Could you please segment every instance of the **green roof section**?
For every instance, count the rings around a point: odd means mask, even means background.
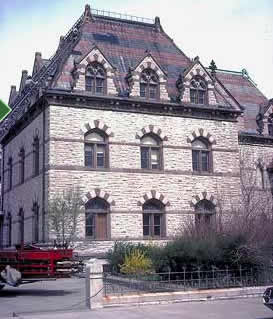
[[[11,109],[11,108],[0,99],[0,122],[10,113]]]

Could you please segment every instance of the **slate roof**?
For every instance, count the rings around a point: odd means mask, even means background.
[[[85,12],[75,25],[80,25],[81,30],[80,37],[67,57],[58,67],[54,77],[51,88],[71,90],[72,76],[72,71],[74,67],[74,61],[79,61],[96,46],[100,49],[109,62],[117,69],[116,76],[114,80],[118,90],[123,91],[128,87],[125,78],[130,67],[134,68],[149,52],[167,75],[167,91],[174,100],[178,93],[175,84],[179,74],[192,65],[193,61],[188,57],[176,46],[174,42],[164,31],[160,23],[159,18],[156,18],[155,23],[148,23],[140,22],[100,15],[91,15],[89,6],[89,12],[87,6]],[[216,95],[218,102],[225,107],[231,107],[231,101],[234,97],[245,111],[245,130],[251,132],[256,132],[256,123],[255,119],[260,105],[267,104],[268,100],[266,98],[249,79],[240,72],[233,72],[221,70],[216,70],[216,75],[219,80],[227,91],[217,90]],[[42,63],[43,69],[50,65],[50,60],[42,59]],[[61,45],[56,52],[62,50]]]

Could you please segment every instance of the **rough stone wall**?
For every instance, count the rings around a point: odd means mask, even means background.
[[[70,108],[65,108],[52,105],[50,109],[50,148],[49,161],[50,165],[49,178],[49,193],[53,194],[73,186],[80,186],[85,193],[99,189],[110,194],[114,202],[110,207],[111,239],[142,239],[142,208],[139,204],[145,194],[151,193],[151,189],[163,195],[170,204],[165,206],[166,215],[166,237],[171,237],[180,232],[186,222],[194,217],[193,197],[197,196],[201,199],[205,191],[208,199],[212,195],[216,199],[220,193],[222,198],[238,197],[239,185],[239,155],[237,131],[237,123],[218,121],[130,113]],[[109,137],[110,168],[103,170],[85,169],[84,164],[84,135],[82,128],[87,122],[89,126],[94,126],[94,121],[105,123],[110,129],[112,133]],[[155,172],[141,170],[140,161],[140,141],[137,136],[141,135],[142,128],[151,126],[155,126],[163,132],[162,136],[166,136],[163,141],[163,170]],[[192,173],[192,165],[191,144],[188,138],[200,129],[201,127],[212,136],[215,141],[212,145],[213,161],[213,173],[202,175]],[[84,221],[78,234],[80,238],[84,238]],[[228,205],[224,208],[228,209]]]
[[[39,230],[40,232],[39,237],[41,240],[42,232],[42,179],[43,157],[43,115],[41,113],[22,131],[8,144],[3,147],[4,163],[4,174],[3,178],[4,184],[3,208],[5,213],[4,232],[4,245],[7,245],[7,214],[11,212],[12,218],[12,244],[19,244],[19,209],[23,207],[24,215],[24,227],[25,243],[31,243],[33,240],[33,203],[37,202],[39,206]],[[39,175],[34,177],[33,172],[33,138],[38,135],[40,144],[39,147],[40,151],[39,158]],[[19,184],[19,151],[23,146],[25,150],[25,179],[23,184]],[[7,165],[10,155],[13,159],[13,185],[12,190],[8,191],[8,167]],[[48,136],[48,127],[46,124],[46,140]],[[48,118],[46,110],[46,123],[48,123],[47,118]],[[46,155],[47,157],[48,150],[46,146]]]

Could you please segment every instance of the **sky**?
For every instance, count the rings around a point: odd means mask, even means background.
[[[101,9],[153,19],[158,15],[164,30],[188,57],[193,58],[198,55],[202,63],[207,66],[213,58],[218,68],[236,71],[240,71],[245,68],[250,76],[267,98],[273,98],[273,0],[142,0],[135,1],[123,0],[93,0],[89,3],[92,8]],[[60,36],[65,35],[84,11],[84,7],[88,0],[11,0],[0,0],[0,99],[7,103],[11,85],[15,85],[19,88],[22,69],[32,73],[35,52],[42,52],[42,58],[48,58],[53,55],[57,48]]]

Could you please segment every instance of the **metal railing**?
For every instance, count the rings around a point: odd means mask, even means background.
[[[154,24],[154,20],[152,19],[141,17],[131,15],[127,14],[114,12],[100,9],[96,9],[92,8],[91,9],[92,14],[99,16],[109,17],[119,19],[132,21],[137,22],[152,24]]]
[[[234,269],[225,268],[221,270],[213,268],[210,270],[201,270],[200,268],[194,271],[188,271],[185,269],[181,272],[169,272],[130,276],[114,273],[104,273],[104,281],[105,295],[116,295],[146,292],[161,292],[184,291],[203,289],[216,289],[223,288],[246,287],[267,285],[273,283],[273,269],[253,269],[255,268],[246,269],[239,267],[240,268]]]

